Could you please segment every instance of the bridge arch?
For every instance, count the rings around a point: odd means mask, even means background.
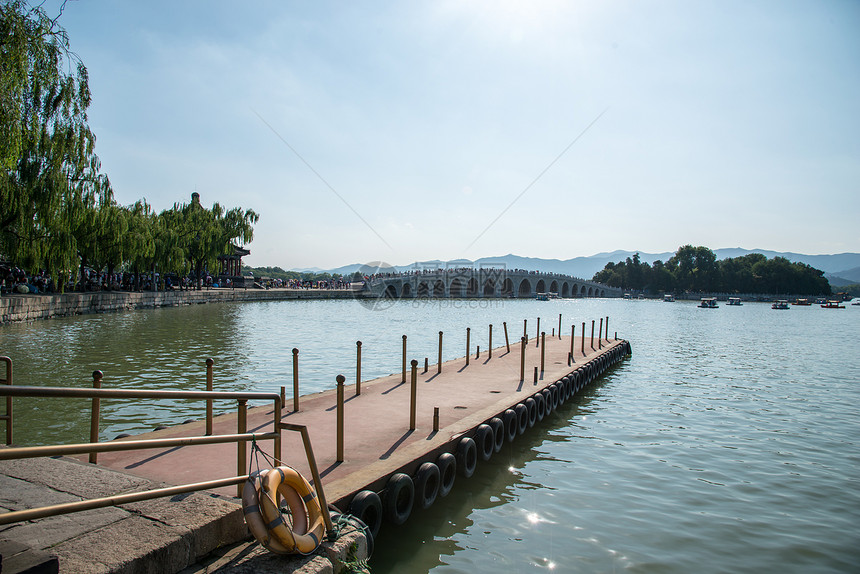
[[[543,279],[539,279],[535,288],[536,293],[542,293],[546,292],[546,287],[545,283]]]
[[[396,286],[393,284],[389,284],[386,289],[385,292],[385,297],[394,299],[398,298],[398,294]]]
[[[593,288],[590,286],[588,287],[587,296],[590,298],[594,296],[593,293]]]
[[[513,296],[514,292],[513,282],[511,278],[507,278],[502,282],[501,296],[508,297]]]
[[[434,283],[433,290],[433,297],[445,297],[445,283],[440,279]]]
[[[473,277],[469,279],[467,287],[467,297],[475,297],[479,295],[479,288],[478,281]]]
[[[581,297],[586,297],[587,295],[586,285],[582,285],[580,293]]]
[[[559,295],[563,298],[568,298],[570,295],[570,287],[569,285],[566,281],[562,283],[561,294]]]
[[[423,298],[428,298],[430,294],[429,291],[429,286],[426,281],[422,281],[418,284],[417,293],[416,297]]]
[[[401,298],[408,298],[412,297],[412,287],[410,283],[407,282],[403,284],[403,285],[401,293]]]
[[[483,288],[483,297],[491,297],[495,296],[495,292],[496,288],[494,280],[492,278],[488,278],[485,282]]]
[[[559,288],[558,281],[554,279],[550,285],[549,291],[558,294],[559,292]]]
[[[532,294],[532,290],[531,285],[528,279],[524,279],[520,282],[517,294],[519,298],[520,297],[527,297]]]
[[[449,297],[456,298],[463,297],[463,285],[460,278],[454,278],[451,282],[449,288]]]

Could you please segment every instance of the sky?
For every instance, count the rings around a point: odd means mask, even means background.
[[[97,137],[96,151],[121,205],[145,198],[158,212],[199,192],[204,205],[250,208],[260,214],[245,263],[255,266],[331,268],[376,260],[402,266],[415,261],[516,255],[565,259],[619,249],[666,253],[686,244],[822,254],[860,251],[860,1],[838,1],[480,1],[257,2],[69,0],[59,21],[89,72],[93,101],[87,117]],[[60,0],[47,0],[45,10],[56,15]]]

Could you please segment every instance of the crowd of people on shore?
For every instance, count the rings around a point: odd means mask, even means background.
[[[347,279],[341,278],[333,278],[325,280],[280,279],[270,278],[260,278],[254,282],[266,289],[276,288],[283,289],[300,289],[304,290],[311,289],[322,289],[326,290],[343,289],[349,289],[351,285]]]
[[[70,275],[63,288],[63,292],[134,291],[158,291],[187,290],[196,288],[197,280],[191,276],[179,276],[175,274],[144,273],[139,275],[126,272],[108,274],[86,269],[81,281]],[[205,289],[220,288],[238,288],[291,289],[350,289],[350,282],[346,278],[331,278],[323,280],[282,279],[248,276],[236,278],[206,274],[200,280],[201,287]],[[33,275],[18,267],[9,265],[0,265],[0,294],[43,294],[60,292],[53,280],[43,269]]]

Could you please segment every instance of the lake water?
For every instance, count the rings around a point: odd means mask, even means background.
[[[445,360],[465,354],[465,327],[472,327],[472,345],[486,346],[487,324],[494,323],[494,347],[503,343],[501,323],[506,320],[512,341],[522,335],[524,318],[533,337],[538,316],[548,334],[563,317],[563,330],[609,315],[611,331],[632,342],[633,355],[479,468],[470,480],[459,478],[453,492],[426,511],[416,511],[406,526],[382,530],[371,564],[373,572],[654,572],[860,572],[860,307],[829,311],[816,306],[775,312],[767,303],[699,310],[694,303],[581,299],[543,302],[517,300],[401,302],[373,311],[354,301],[303,301],[208,305],[79,317],[0,326],[0,353],[14,358],[16,385],[90,386],[93,369],[105,371],[104,387],[205,388],[205,358],[214,358],[216,389],[276,391],[292,384],[292,347],[300,348],[301,393],[333,388],[336,374],[355,375],[355,340],[363,340],[363,379],[400,371],[401,335],[408,335],[408,357],[434,362],[439,329],[445,331],[443,353]],[[83,442],[88,435],[88,401],[16,400],[16,443]],[[200,405],[134,404],[103,400],[102,438],[203,416]]]

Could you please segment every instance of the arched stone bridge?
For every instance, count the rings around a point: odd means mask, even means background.
[[[365,292],[378,297],[403,298],[491,298],[495,297],[534,298],[540,293],[551,293],[563,298],[608,297],[622,297],[622,290],[599,283],[566,275],[520,270],[457,268],[375,275],[365,278]]]

